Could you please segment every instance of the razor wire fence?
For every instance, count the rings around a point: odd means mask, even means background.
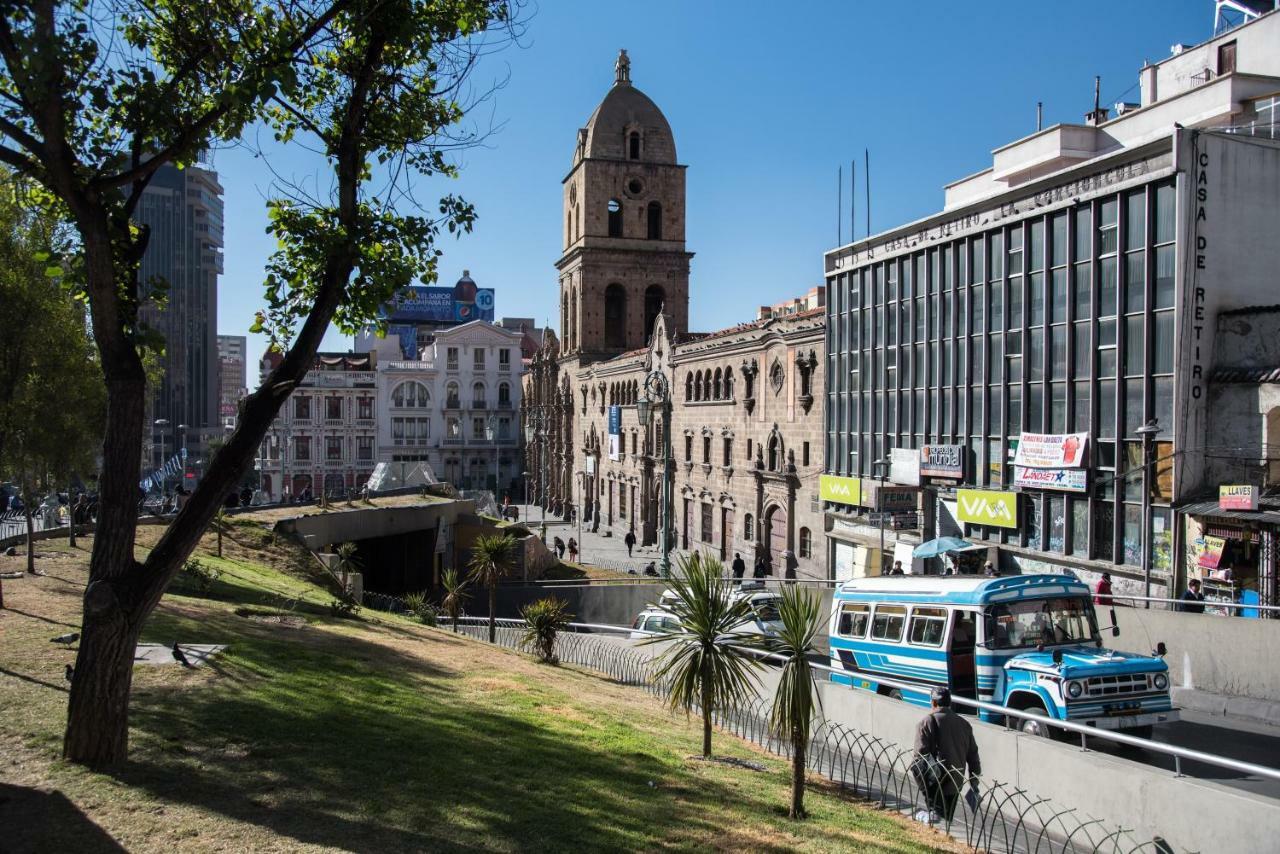
[[[972,800],[962,794],[964,779],[930,776],[913,749],[840,723],[821,721],[813,728],[806,749],[805,766],[852,795],[908,816],[935,818],[938,828],[973,850],[1022,854],[1048,854],[1166,852],[1173,850],[1161,840],[1141,841],[1134,838],[1131,830],[1096,819],[1003,781],[978,779]],[[597,671],[617,683],[640,687],[665,700],[669,695],[668,683],[658,677],[655,657],[595,634],[568,631],[557,636],[556,649],[559,661]],[[753,743],[778,756],[790,759],[793,751],[789,740],[778,738],[769,722],[772,698],[759,697],[712,715],[719,728]],[[494,643],[513,650],[525,650],[523,620],[497,619]],[[459,619],[459,632],[478,640],[488,641],[488,619],[472,617]]]

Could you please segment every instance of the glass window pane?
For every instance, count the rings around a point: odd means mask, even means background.
[[[1100,260],[1100,271],[1098,316],[1104,317],[1116,314],[1118,283],[1118,273],[1117,260],[1114,256]]]
[[[975,283],[985,281],[985,250],[982,238],[977,236],[971,243],[970,262],[971,282]]]
[[[1073,292],[1072,299],[1074,318],[1079,319],[1089,318],[1090,314],[1090,308],[1092,300],[1092,265],[1084,262],[1075,266],[1073,274]]]
[[[1030,234],[1029,261],[1030,265],[1028,269],[1033,270],[1044,270],[1045,262],[1044,244],[1045,230],[1043,220],[1037,220],[1031,223]]]
[[[1003,258],[1003,235],[999,232],[988,234],[990,278],[993,281],[1002,277],[1004,273]]]
[[[1029,276],[1028,304],[1029,312],[1029,325],[1036,325],[1043,324],[1045,311],[1044,280],[1044,273],[1034,273]]]
[[[1144,248],[1146,244],[1146,204],[1145,191],[1138,190],[1126,195],[1126,249],[1131,250]]]
[[[1082,321],[1074,324],[1073,331],[1074,336],[1073,369],[1075,377],[1088,377],[1090,373],[1090,365],[1093,350],[1090,341],[1090,325],[1088,321]]]
[[[1004,285],[1000,282],[995,282],[991,284],[990,293],[990,313],[989,320],[990,324],[989,328],[993,331],[1003,330],[1003,301]]]
[[[1146,423],[1143,395],[1144,379],[1125,379],[1125,413],[1124,436],[1130,436],[1135,435],[1135,431]]]
[[[1051,552],[1065,553],[1065,531],[1066,527],[1065,504],[1065,496],[1049,496],[1047,503],[1049,538],[1048,548]]]
[[[1098,377],[1110,379],[1116,377],[1117,359],[1117,352],[1116,348],[1105,348],[1099,350],[1099,362]]]
[[[1066,268],[1052,270],[1050,282],[1050,322],[1054,323],[1066,321],[1067,291],[1067,272]]]
[[[1090,398],[1088,381],[1078,381],[1073,384],[1073,398],[1072,402],[1073,410],[1073,431],[1087,431],[1091,430],[1090,415]]]
[[[1158,374],[1169,373],[1173,372],[1174,348],[1174,315],[1172,311],[1159,312],[1154,315],[1153,332],[1154,337],[1153,346],[1153,363],[1152,372]]]
[[[985,330],[985,312],[986,292],[985,285],[978,285],[973,287],[970,300],[971,320],[970,330],[975,334]]]
[[[1049,432],[1058,433],[1068,433],[1067,414],[1067,387],[1065,382],[1050,383],[1050,396]]]
[[[1074,555],[1088,555],[1088,500],[1079,498],[1072,498],[1070,502],[1071,506],[1071,542],[1070,553]]]
[[[1154,239],[1156,243],[1162,243],[1174,240],[1176,222],[1175,217],[1175,194],[1173,185],[1164,185],[1156,188],[1155,207],[1155,234]]]
[[[1033,381],[1043,379],[1044,351],[1044,328],[1035,328],[1028,331],[1027,336],[1027,349],[1025,357],[1027,375],[1028,379]]]
[[[988,337],[989,365],[989,380],[999,384],[1003,379],[1003,373],[1004,357],[1002,337],[1000,334],[993,334]]]
[[[1169,245],[1155,249],[1154,302],[1153,307],[1157,309],[1174,307],[1175,246]]]
[[[1026,415],[1026,425],[1025,429],[1029,432],[1044,432],[1043,423],[1043,385],[1039,383],[1030,383],[1027,388]]]
[[[1145,252],[1135,252],[1127,255],[1125,259],[1125,309],[1128,313],[1143,311],[1145,300]]]
[[[1144,365],[1145,346],[1144,331],[1144,318],[1140,315],[1125,318],[1125,376],[1137,376],[1142,374]]]
[[[1090,260],[1092,256],[1092,213],[1090,208],[1086,206],[1075,211],[1075,230],[1074,239],[1075,249],[1074,254],[1075,260],[1086,261]]]
[[[1167,437],[1172,435],[1173,421],[1173,377],[1156,377],[1153,383],[1152,417],[1155,418],[1160,429],[1159,436]]]
[[[1098,387],[1098,396],[1096,402],[1098,413],[1098,434],[1100,438],[1114,438],[1116,428],[1115,424],[1116,412],[1116,380],[1099,380]]]
[[[999,425],[1001,424],[1000,403],[1001,387],[990,386],[986,397],[987,403],[987,415],[985,421],[988,435],[1000,435]]]
[[[1025,527],[1028,548],[1042,548],[1041,535],[1042,530],[1041,519],[1041,504],[1042,496],[1035,494],[1030,494],[1023,504],[1026,510],[1025,521]]]
[[[1108,561],[1113,560],[1114,548],[1114,504],[1109,501],[1095,501],[1093,516],[1093,553],[1095,558]]]
[[[1022,325],[1022,309],[1023,301],[1022,280],[1020,276],[1012,276],[1009,281],[1008,302],[1008,329],[1019,329]]]
[[[1018,225],[1011,228],[1007,237],[1007,274],[1012,275],[1023,273],[1022,260],[1022,226]]]
[[[1098,226],[1099,236],[1099,254],[1115,253],[1117,247],[1117,236],[1116,229],[1118,213],[1118,203],[1114,198],[1100,205],[1100,214]]]
[[[1142,539],[1140,522],[1141,518],[1141,504],[1124,504],[1124,549],[1123,562],[1132,565],[1139,565],[1141,561],[1141,555]]]
[[[1008,404],[1006,424],[1006,430],[1008,435],[1015,435],[1021,431],[1021,390],[1019,386],[1013,385],[1008,388]]]
[[[1051,265],[1058,266],[1065,264],[1068,260],[1066,252],[1067,242],[1067,214],[1064,212],[1053,216],[1052,221]]]
[[[1098,347],[1113,346],[1116,344],[1116,321],[1113,319],[1098,322]]]
[[[1064,326],[1051,327],[1050,332],[1050,379],[1064,379],[1066,374],[1066,362],[1068,327]]]

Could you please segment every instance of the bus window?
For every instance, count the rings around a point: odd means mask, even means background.
[[[946,623],[947,610],[942,608],[923,608],[917,607],[912,610],[909,633],[909,642],[917,645],[937,647],[941,646]]]
[[[864,638],[866,633],[870,608],[864,604],[845,603],[842,607],[836,633],[843,637]]]
[[[900,641],[902,637],[906,610],[904,606],[886,605],[877,605],[872,624],[871,635],[872,639],[894,642]]]
[[[987,613],[987,635],[995,649],[1027,648],[1041,644],[1080,643],[1092,642],[1098,633],[1091,601],[1082,597],[1013,601],[992,606]]]

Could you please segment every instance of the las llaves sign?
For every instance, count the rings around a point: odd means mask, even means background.
[[[957,493],[958,519],[962,522],[1008,528],[1017,528],[1017,494],[986,490],[959,489]]]
[[[845,477],[825,474],[820,476],[820,498],[825,501],[855,506],[860,506],[862,499],[861,483],[860,478]]]
[[[1219,508],[1223,510],[1239,510],[1256,511],[1258,507],[1258,487],[1250,485],[1220,485]]]

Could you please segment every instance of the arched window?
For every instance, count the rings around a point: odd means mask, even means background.
[[[767,467],[769,471],[778,471],[781,466],[783,451],[782,444],[779,436],[775,433],[769,437],[767,448]]]
[[[566,214],[566,236],[565,241],[566,245],[572,242],[574,236],[573,227],[573,212],[569,210]]]
[[[504,382],[499,384],[498,389],[498,402],[501,407],[504,404],[509,406],[511,401],[510,396],[510,387],[509,383]]]
[[[733,399],[733,371],[731,366],[725,368],[724,380],[725,386],[725,395],[726,399]]]
[[[618,199],[610,199],[607,206],[608,216],[608,237],[622,237],[623,224],[622,217],[622,206]]]
[[[414,381],[405,381],[396,386],[392,394],[392,406],[398,408],[423,408],[429,405],[430,398],[428,390],[424,384]]]
[[[713,399],[718,400],[722,399],[723,395],[723,377],[722,370],[717,368],[714,375],[713,388]]]
[[[446,385],[446,408],[460,408],[460,389],[457,382],[451,381]]]
[[[686,374],[685,387],[685,400],[689,401],[693,400],[693,376],[692,371]]]
[[[622,349],[626,347],[626,292],[620,284],[614,283],[607,287],[605,295],[605,346],[609,348]]]
[[[745,514],[743,534],[744,539],[750,542],[754,542],[755,535],[754,532],[754,519],[751,513]]]
[[[575,288],[570,295],[568,332],[566,338],[566,347],[570,349],[578,349],[580,345],[578,338],[577,294]]]
[[[647,233],[648,239],[655,240],[662,240],[662,209],[660,203],[653,201],[647,205]]]
[[[694,401],[700,401],[703,399],[703,387],[702,372],[697,372],[694,387]]]
[[[631,131],[628,136],[628,153],[629,159],[636,160],[640,159],[641,153],[641,138],[640,133],[636,131]]]
[[[480,382],[476,382],[473,386],[473,408],[481,409],[486,407],[486,397],[484,384]]]
[[[658,285],[651,285],[646,289],[644,300],[645,334],[645,342],[648,343],[652,336],[657,317],[661,313],[665,299],[664,289]]]
[[[803,527],[799,529],[799,558],[812,558],[812,534],[809,528]]]

